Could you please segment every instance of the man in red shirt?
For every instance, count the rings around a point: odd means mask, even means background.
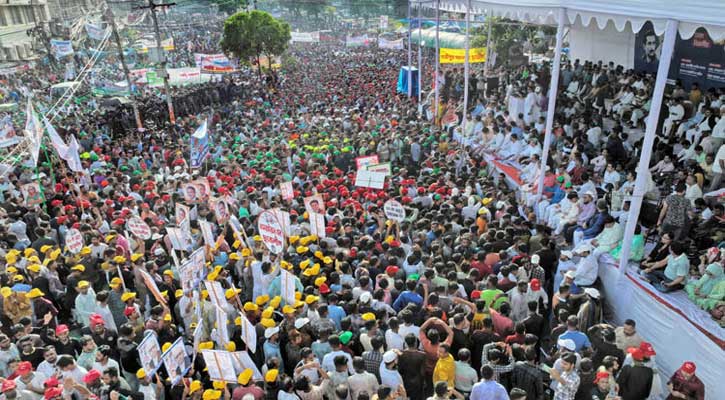
[[[696,375],[695,377],[696,366],[693,362],[687,361],[676,371],[670,379],[667,385],[670,393],[666,400],[686,399],[687,400],[693,399],[698,400],[704,400],[705,396],[705,390],[704,385],[700,379]]]

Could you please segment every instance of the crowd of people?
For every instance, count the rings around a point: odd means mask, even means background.
[[[550,69],[547,65],[497,68],[500,86],[486,88],[483,74],[470,87],[471,106],[464,124],[462,71],[450,68],[440,79],[440,113],[429,100],[421,117],[415,100],[394,91],[400,52],[373,48],[345,48],[332,43],[292,46],[291,60],[273,79],[259,79],[255,71],[244,70],[217,83],[180,89],[173,101],[180,111],[176,126],[166,124],[163,98],[149,91],[154,107],[142,112],[147,129],[139,133],[128,110],[118,118],[102,118],[93,107],[66,115],[56,126],[61,138],[79,137],[85,172],[75,173],[49,151],[37,166],[18,164],[0,178],[0,281],[1,285],[0,390],[5,399],[257,399],[557,399],[637,400],[664,397],[703,400],[706,392],[693,362],[685,360],[671,377],[657,371],[656,350],[638,331],[633,318],[618,326],[607,325],[598,268],[619,258],[641,144],[641,128],[648,111],[653,78],[601,63],[569,63],[563,68],[549,164],[540,165]],[[657,289],[666,292],[682,290],[699,306],[723,322],[723,205],[702,193],[719,189],[725,158],[725,92],[679,86],[671,92],[669,110],[654,152],[647,198],[662,205],[650,224],[641,223],[634,236],[630,258]],[[382,189],[356,184],[357,161],[373,155],[390,169]],[[281,246],[268,246],[267,231],[259,231],[258,218],[269,210],[289,213]],[[206,120],[211,144],[202,168],[191,168],[191,134]],[[6,78],[7,87],[23,88],[18,97],[43,89],[38,71]],[[249,361],[234,361],[232,382],[220,366],[208,364],[207,350],[248,356]],[[519,186],[489,167],[492,155],[521,171]],[[406,215],[398,220],[386,217],[387,200],[401,203]],[[38,181],[44,200],[31,202],[23,187]],[[169,360],[179,339],[183,345],[183,360]],[[660,237],[655,249],[645,248],[645,235]],[[544,173],[544,198],[536,198],[536,184]],[[193,280],[184,272],[191,261],[195,266]],[[156,342],[157,355],[145,344]]]

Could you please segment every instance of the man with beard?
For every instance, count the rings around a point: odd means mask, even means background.
[[[110,400],[112,392],[117,392],[124,396],[129,400],[143,400],[144,396],[143,393],[131,390],[127,383],[119,378],[118,371],[115,367],[110,367],[103,372],[102,381],[104,385],[101,390],[100,400]]]

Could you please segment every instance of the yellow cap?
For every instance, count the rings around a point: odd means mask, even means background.
[[[168,314],[165,314],[163,320],[167,322],[171,322],[172,321],[172,317],[170,313],[166,313]]]
[[[235,252],[236,253],[231,253],[229,256],[230,259],[236,261],[240,260],[241,258],[239,254]]]
[[[5,298],[9,297],[12,293],[12,289],[9,287],[4,287],[0,288],[0,294]]]
[[[237,326],[241,326],[242,322],[242,320],[241,316],[237,316],[234,321],[234,324]]]
[[[40,260],[38,256],[34,255],[29,257],[28,256],[27,261],[30,263],[40,263]]]
[[[362,314],[361,318],[365,321],[369,321],[376,320],[376,317],[374,313],[370,312]]]
[[[319,250],[314,252],[314,256],[319,259],[322,259],[324,256],[323,252]]]
[[[319,287],[320,286],[324,283],[326,282],[327,278],[324,276],[323,276],[315,279],[314,282],[315,286]]]
[[[117,256],[113,257],[113,262],[120,264],[121,264],[126,262],[126,258],[122,256]]]
[[[275,326],[276,325],[274,321],[275,320],[273,320],[269,318],[262,318],[260,322],[265,328],[270,328]]]
[[[110,242],[112,240],[116,237],[116,235],[110,234],[108,235],[106,235],[105,238],[104,237],[106,243]]]
[[[306,259],[302,261],[301,260],[300,265],[299,263],[300,269],[304,270],[310,265],[311,261],[310,259]]]
[[[144,256],[143,254],[139,253],[135,253],[131,255],[130,258],[132,262],[136,262],[136,261]]]
[[[12,267],[7,267],[6,270],[7,273],[12,275],[17,274],[18,271],[16,267],[14,267],[10,266]]]
[[[45,293],[41,291],[41,290],[37,288],[33,288],[27,293],[26,297],[33,299],[34,298],[41,297],[45,295]]]
[[[92,251],[90,247],[86,246],[87,247],[83,247],[80,252],[81,255],[86,255],[91,254],[91,250]]]
[[[333,259],[331,257],[327,256],[323,258],[323,263],[327,265],[333,263]]]
[[[253,371],[249,368],[247,368],[238,375],[238,380],[237,380],[240,385],[247,385],[253,375]]]
[[[163,344],[161,348],[162,352],[162,353],[167,351],[172,345],[172,343],[168,342],[167,342]]]
[[[204,391],[202,396],[202,400],[216,400],[220,399],[222,393],[220,390],[208,389]]]
[[[293,235],[289,237],[289,240],[290,244],[294,244],[299,241],[300,237],[301,236],[295,235]]]
[[[90,283],[88,281],[82,280],[78,282],[77,287],[83,289],[81,288],[86,288],[90,286]]]
[[[134,292],[126,292],[121,295],[121,300],[124,302],[135,298],[136,297],[136,293]]]
[[[225,297],[226,299],[230,299],[241,293],[241,291],[240,289],[236,289],[230,288],[225,291]]]
[[[24,281],[24,276],[22,275],[16,274],[18,275],[14,275],[13,280],[13,281],[17,282],[21,282]]]
[[[201,296],[203,300],[207,298],[208,298],[209,294],[208,295],[208,290],[204,289],[201,292]]]
[[[307,295],[305,299],[305,303],[309,304],[307,305],[317,302],[319,299],[319,297],[314,295]]]
[[[294,314],[295,311],[294,307],[293,307],[289,305],[285,305],[282,310],[284,314]]]
[[[247,248],[243,248],[241,252],[242,256],[244,257],[248,257],[252,255],[251,249]]]
[[[233,342],[228,342],[226,346],[226,350],[230,352],[235,352],[236,350],[236,344]]]
[[[51,260],[55,260],[59,257],[61,253],[61,249],[58,248],[50,252],[49,257]]]
[[[258,306],[262,306],[265,304],[270,301],[269,295],[266,294],[258,296],[255,300],[255,302]]]
[[[71,266],[71,271],[75,271],[84,272],[85,270],[85,266],[81,264],[77,264],[72,267]]]
[[[35,248],[29,247],[24,250],[23,254],[25,257],[29,257],[34,254],[36,253],[34,249]]]
[[[218,390],[222,390],[226,387],[226,383],[221,381],[214,381],[212,382],[214,389]]]
[[[11,254],[16,257],[23,253],[16,249],[11,249],[9,250],[8,250],[7,254]]]
[[[252,237],[255,242],[261,242],[262,240],[262,239],[261,235],[256,235]]]
[[[202,385],[200,381],[199,380],[195,380],[191,382],[189,388],[189,394],[192,394],[202,388]]]
[[[182,289],[177,289],[175,292],[175,298],[178,299],[182,297],[183,295],[184,294]]]
[[[306,220],[309,219],[309,213],[306,211],[305,211],[302,216],[304,217],[302,218]]]
[[[275,296],[275,297],[271,299],[269,304],[271,308],[277,309],[279,306],[281,302],[281,296]]]
[[[165,291],[161,291],[160,293],[162,297],[168,297],[168,290],[163,290]]]
[[[269,383],[275,382],[277,379],[279,373],[278,369],[271,369],[266,373],[265,377],[265,381]]]
[[[40,249],[41,253],[45,253],[54,247],[51,245],[42,245]]]
[[[17,261],[17,256],[9,253],[5,255],[6,264],[8,265],[15,264]]]
[[[140,368],[136,373],[136,377],[139,379],[143,379],[146,377],[146,373],[144,369],[145,368]]]
[[[284,260],[281,260],[280,263],[281,268],[287,270],[291,270],[293,266],[288,262]]]
[[[241,241],[238,239],[233,242],[232,246],[234,249],[238,249],[241,245]]]
[[[298,309],[304,307],[305,303],[301,301],[298,300],[294,305],[294,308]]]
[[[108,285],[112,288],[116,288],[122,285],[122,281],[120,277],[113,277]]]
[[[272,318],[272,317],[274,313],[274,309],[270,307],[269,307],[265,309],[264,309],[261,314],[262,318]]]
[[[206,341],[208,342],[203,342],[199,343],[199,349],[202,350],[208,350],[213,349],[214,345],[215,344],[211,341]]]
[[[298,246],[296,249],[297,253],[302,254],[306,253],[309,250],[308,247],[304,246]]]
[[[41,268],[41,265],[37,264],[32,264],[28,266],[27,265],[27,270],[36,273],[40,272]]]

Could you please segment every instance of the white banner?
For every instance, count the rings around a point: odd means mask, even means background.
[[[385,38],[379,38],[378,41],[378,46],[379,48],[390,49],[400,50],[404,49],[404,43],[403,39],[395,40],[394,41],[383,39]]]
[[[57,60],[58,59],[70,55],[75,54],[72,46],[72,42],[69,40],[63,40],[51,39],[50,42],[51,47],[51,51]]]
[[[233,358],[230,352],[217,350],[203,350],[202,353],[205,363],[208,369],[208,373],[211,380],[229,383],[233,383],[237,382],[237,375],[235,372]]]
[[[314,32],[291,32],[291,42],[310,43],[316,43],[320,41],[320,34],[319,30]]]
[[[226,311],[221,307],[217,305],[215,308],[216,326],[217,326],[216,331],[217,334],[216,341],[220,348],[225,348],[229,342],[228,321],[228,317]]]
[[[107,29],[104,29],[100,24],[86,23],[85,25],[85,29],[89,37],[96,40],[103,40],[106,34]]]
[[[317,236],[320,238],[326,238],[325,225],[325,219],[323,214],[316,213],[312,212],[313,213],[309,213],[309,217],[311,232],[312,234]]]
[[[385,180],[385,173],[373,172],[361,170],[358,170],[356,176],[355,182],[355,186],[364,187],[368,187],[376,189],[383,189]]]
[[[248,368],[253,371],[253,378],[256,380],[263,380],[263,376],[249,355],[246,351],[239,351],[231,353],[234,362],[235,374],[239,374],[243,371]]]
[[[294,276],[289,272],[283,269],[282,268],[280,278],[281,296],[286,304],[294,305],[296,303],[295,292],[295,283]]]
[[[243,313],[240,313],[241,321],[241,332],[240,337],[245,343],[247,347],[252,353],[256,353],[257,337],[255,326],[249,321]]]

